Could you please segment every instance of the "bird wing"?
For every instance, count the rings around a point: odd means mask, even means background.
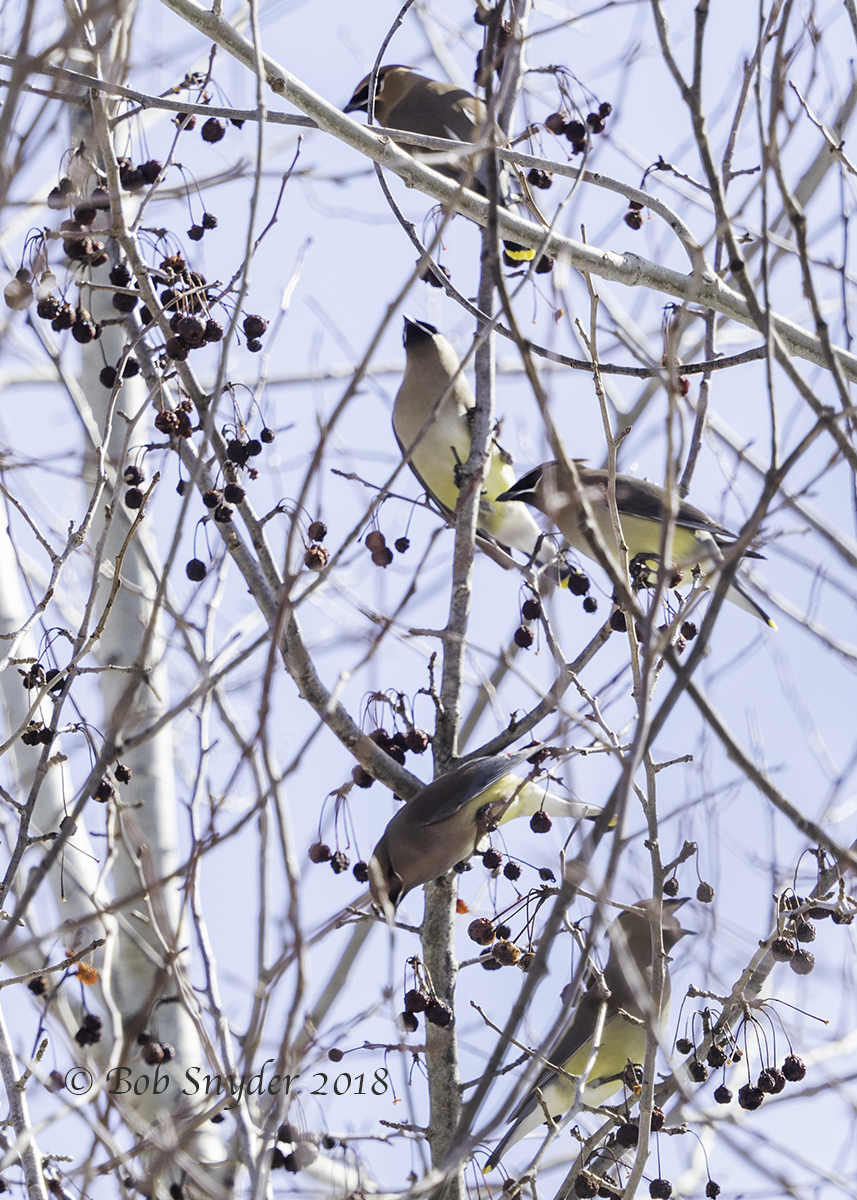
[[[638,480],[629,476],[619,475],[616,479],[616,494],[617,508],[620,515],[634,516],[660,523],[664,520],[665,490],[645,480]],[[676,516],[676,526],[710,534],[718,544],[735,542],[738,535],[715,522],[701,510],[686,502],[680,502]],[[580,471],[582,483],[601,487],[606,490],[608,483],[608,472],[601,470]]]
[[[452,817],[471,801],[496,784],[535,753],[535,748],[531,747],[510,756],[496,755],[475,759],[438,778],[424,788],[410,803],[413,816],[421,825],[428,826],[442,822]]]

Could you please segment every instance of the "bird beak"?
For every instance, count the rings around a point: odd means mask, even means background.
[[[674,899],[666,899],[663,904],[663,909],[672,915],[681,907],[689,901],[690,897],[681,897]],[[681,936],[696,936],[698,931],[691,930],[681,927]]]

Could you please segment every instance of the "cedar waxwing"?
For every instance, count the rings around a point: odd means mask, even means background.
[[[383,126],[412,133],[464,142],[476,142],[485,136],[486,110],[482,101],[456,85],[433,80],[403,65],[387,65],[378,70],[373,117]],[[480,194],[487,195],[483,166],[477,165],[469,184],[467,165],[442,163],[435,166],[439,173],[466,183]],[[370,76],[366,76],[357,87],[344,112],[368,111]],[[503,249],[514,262],[526,262],[534,259],[535,251],[507,241]],[[509,208],[509,171],[501,164],[498,174],[498,204]],[[420,158],[435,152],[420,152],[415,147],[404,147]],[[498,130],[498,141],[505,141]]]
[[[530,471],[505,492],[495,497],[496,502],[522,501],[538,509],[553,522],[573,548],[594,559],[595,554],[583,531],[584,512],[579,494],[570,494],[559,486],[556,462],[548,462]],[[618,515],[631,562],[636,558],[657,560],[665,506],[665,492],[660,486],[628,476],[617,474],[615,487]],[[685,502],[680,502],[675,520],[672,547],[673,560],[678,569],[700,567],[714,586],[718,566],[738,536],[715,522],[700,510]],[[608,474],[606,470],[585,468],[578,465],[578,473],[596,525],[609,555],[618,570],[619,558],[607,500]],[[752,598],[737,576],[732,581],[725,598],[764,621],[769,627],[776,629],[774,622]],[[745,557],[760,558],[764,557],[751,550],[744,550]]]
[[[434,408],[460,367],[459,359],[447,339],[431,324],[404,317],[405,372],[393,406],[393,429],[402,452],[406,453],[422,434],[408,464],[424,489],[446,511],[453,514],[460,500],[456,470],[468,460],[471,442],[471,411],[477,402],[464,372],[460,372],[439,409]],[[513,547],[532,557],[542,532],[523,503],[493,504],[497,495],[513,486],[515,476],[510,456],[494,442],[483,474],[478,531],[506,547]],[[550,543],[543,543],[535,559],[540,566],[557,557]],[[422,432],[430,417],[432,423]]]
[[[491,829],[516,817],[531,816],[540,809],[552,816],[595,819],[602,810],[596,806],[562,798],[549,792],[545,782],[523,779],[514,773],[518,766],[534,756],[538,748],[532,746],[511,756],[501,754],[474,759],[427,784],[393,816],[374,850],[368,865],[371,895],[392,924],[396,904],[412,889],[443,876],[458,863],[467,860]]]
[[[627,1066],[642,1066],[645,1055],[648,1028],[657,1027],[667,1018],[670,996],[669,974],[666,970],[660,1015],[651,1011],[653,958],[657,950],[649,915],[657,912],[659,901],[647,898],[620,915],[607,929],[611,949],[602,978],[610,994],[606,1001],[598,986],[584,992],[571,1016],[568,1026],[545,1057],[572,1076],[583,1073],[592,1051],[593,1038],[603,1005],[604,1017],[598,1051],[585,1083],[584,1101],[593,1106],[602,1104],[622,1086]],[[537,1086],[552,1118],[556,1121],[575,1105],[576,1084],[546,1068],[531,1091],[508,1118],[512,1126],[488,1159],[483,1173],[494,1169],[507,1149],[545,1121],[545,1113],[534,1091]],[[682,937],[693,931],[683,929],[673,914],[688,898],[663,900],[662,923],[664,949],[667,954]]]

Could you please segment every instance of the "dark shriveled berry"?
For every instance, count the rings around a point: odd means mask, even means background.
[[[366,771],[359,763],[352,771],[352,780],[357,787],[364,789],[371,787],[375,781],[373,776]]]
[[[369,874],[368,864],[363,860],[359,860],[352,868],[352,873],[357,882],[362,883],[368,882]]]
[[[661,1178],[650,1181],[649,1189],[650,1197],[654,1200],[668,1200],[672,1194],[672,1184],[666,1179]]]
[[[319,520],[316,520],[310,523],[308,530],[309,538],[313,541],[319,542],[323,541],[326,536],[328,531],[325,523]]]
[[[699,902],[708,904],[713,901],[715,893],[713,886],[709,883],[702,881],[699,885],[696,893],[696,897]]]
[[[618,1144],[624,1148],[632,1148],[638,1144],[639,1134],[639,1126],[635,1123],[629,1122],[620,1126],[616,1134],[616,1140]]]
[[[348,857],[343,851],[338,850],[332,854],[330,861],[331,867],[335,874],[340,874],[347,870],[350,861]]]
[[[204,141],[213,144],[218,142],[225,136],[225,125],[223,121],[215,117],[210,117],[203,125],[201,131],[201,136]]]
[[[414,1013],[425,1012],[431,1002],[431,997],[424,989],[412,988],[404,995],[404,1006],[406,1011]]]
[[[428,1006],[425,1013],[425,1017],[426,1021],[439,1027],[447,1027],[454,1022],[453,1011],[449,1005],[435,998]]]
[[[764,1099],[764,1094],[761,1089],[748,1083],[742,1086],[738,1092],[738,1101],[740,1106],[744,1109],[750,1111],[754,1111],[760,1107]]]
[[[584,573],[576,570],[569,573],[564,582],[570,593],[574,595],[581,596],[585,595],[590,589],[591,584],[588,576]]]
[[[242,486],[233,482],[226,485],[223,493],[225,501],[230,504],[237,505],[243,503],[246,498],[246,491]]]
[[[713,1069],[718,1069],[726,1065],[727,1059],[727,1055],[721,1046],[713,1045],[709,1050],[707,1056],[707,1063]]]
[[[550,816],[542,810],[539,810],[532,815],[530,822],[530,828],[532,832],[539,834],[544,834],[549,832],[552,826],[552,822]]]
[[[532,646],[534,639],[534,635],[527,627],[522,625],[516,629],[513,640],[518,647],[522,649],[527,649]]]
[[[558,111],[551,114],[545,119],[544,124],[545,128],[556,135],[560,135],[565,131],[567,116],[563,113]]]
[[[794,941],[786,937],[778,937],[773,940],[770,947],[772,956],[775,961],[782,962],[790,961],[794,956],[796,949]]]
[[[598,602],[596,598],[592,596],[586,596],[583,602],[583,608],[585,612],[591,614],[597,611],[598,606]]]
[[[770,1068],[763,1068],[760,1072],[757,1081],[757,1086],[761,1092],[772,1094],[776,1091],[777,1081],[776,1077]]]
[[[719,1104],[727,1104],[731,1102],[733,1094],[731,1090],[724,1085],[720,1085],[714,1092],[713,1094],[715,1102]]]
[[[802,1059],[792,1053],[783,1061],[782,1072],[786,1080],[790,1082],[797,1082],[803,1080],[806,1074],[806,1066]]]
[[[410,752],[418,754],[424,753],[427,748],[429,741],[428,735],[423,730],[416,728],[412,728],[405,736],[406,747]]]
[[[676,1040],[676,1048],[677,1052],[683,1055],[690,1054],[694,1048],[693,1043],[690,1039],[683,1037]]]
[[[125,493],[124,498],[124,502],[127,507],[131,509],[139,509],[142,505],[144,497],[142,491],[136,487],[131,487]]]
[[[331,857],[331,851],[328,845],[321,842],[317,842],[312,845],[308,852],[308,856],[313,863],[318,864],[329,861]]]
[[[713,1180],[709,1179],[706,1185],[705,1194],[708,1200],[716,1200],[721,1191],[720,1186]]]
[[[579,1200],[590,1200],[598,1195],[599,1185],[598,1180],[588,1172],[581,1172],[576,1177],[574,1183],[574,1191]]]
[[[815,956],[810,952],[798,947],[789,963],[789,965],[794,972],[800,975],[807,975],[814,969],[815,963]]]
[[[483,864],[487,870],[494,870],[500,867],[502,860],[502,854],[497,850],[491,847],[483,853],[482,858]]]
[[[522,870],[519,864],[512,862],[507,862],[504,867],[503,872],[505,878],[513,882],[517,881],[521,877]]]
[[[400,1015],[399,1019],[404,1033],[414,1033],[418,1031],[419,1023],[417,1016],[413,1013],[408,1011],[404,1011]]]
[[[265,332],[268,326],[268,321],[258,314],[246,315],[243,321],[243,330],[248,339],[259,339]]]
[[[481,917],[473,920],[468,927],[468,937],[479,945],[485,946],[489,945],[494,941],[495,935],[494,927],[492,923],[488,918]]]
[[[527,182],[533,187],[544,190],[549,189],[552,185],[552,175],[549,173],[537,168],[532,168],[527,175]]]
[[[536,620],[541,617],[543,611],[541,601],[535,597],[530,597],[522,604],[522,615],[525,620],[531,621]]]
[[[698,1083],[702,1083],[706,1081],[709,1073],[706,1064],[697,1059],[688,1064],[688,1072],[692,1081]]]

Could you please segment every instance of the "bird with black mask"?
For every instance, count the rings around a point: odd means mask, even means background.
[[[481,100],[456,85],[431,79],[406,66],[393,64],[381,67],[377,76],[374,106],[374,118],[386,128],[467,143],[477,143],[493,132],[498,145],[506,141],[499,128],[489,129],[486,108]],[[464,183],[483,196],[488,196],[486,159],[483,154],[471,169],[470,159],[428,164],[445,176]],[[359,83],[344,112],[368,112],[370,75]],[[529,262],[534,258],[534,250],[510,242],[504,242],[504,253],[510,265]],[[501,164],[498,174],[498,204],[505,208],[511,208],[509,170]],[[403,147],[418,157],[437,157],[438,151],[421,151],[412,147]]]

